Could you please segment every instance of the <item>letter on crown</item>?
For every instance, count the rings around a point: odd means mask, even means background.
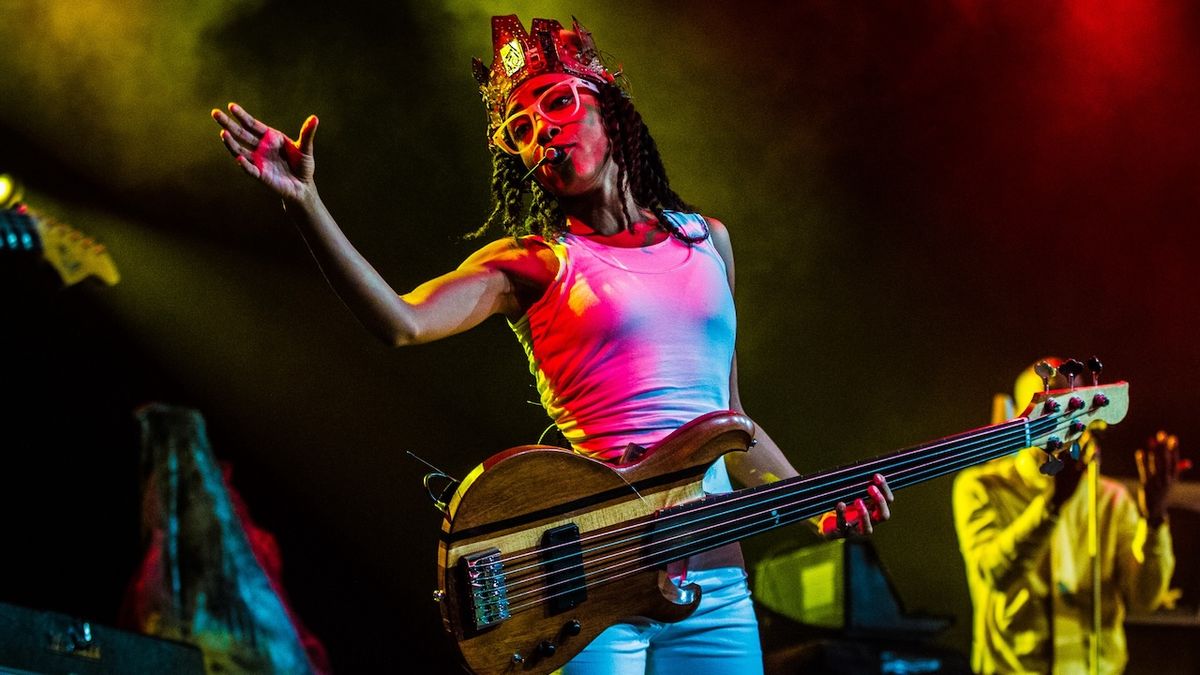
[[[595,47],[591,34],[573,18],[571,31],[565,30],[556,19],[535,18],[528,33],[516,15],[492,16],[493,61],[489,70],[478,57],[473,59],[473,71],[489,116],[488,137],[503,120],[504,107],[511,92],[529,78],[548,73],[559,73],[576,76],[601,85],[612,82],[616,79],[604,66]]]

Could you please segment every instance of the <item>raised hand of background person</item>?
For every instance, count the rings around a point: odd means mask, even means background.
[[[315,193],[315,161],[313,153],[313,140],[318,123],[317,116],[309,116],[302,125],[298,140],[293,140],[283,133],[257,120],[236,103],[229,103],[229,114],[217,109],[211,110],[211,116],[223,128],[220,135],[224,144],[244,171],[261,182],[286,201],[299,202]]]
[[[1147,440],[1146,449],[1138,449],[1135,453],[1140,482],[1139,497],[1139,507],[1151,526],[1156,527],[1164,521],[1166,516],[1167,498],[1171,485],[1177,481],[1182,470],[1190,467],[1190,462],[1180,461],[1177,437],[1161,430]]]

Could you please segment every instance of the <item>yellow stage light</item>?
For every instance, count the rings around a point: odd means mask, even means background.
[[[23,199],[23,188],[18,180],[12,174],[6,173],[0,173],[0,208],[10,208],[14,206]]]

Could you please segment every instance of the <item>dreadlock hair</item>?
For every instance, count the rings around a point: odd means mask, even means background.
[[[671,188],[655,142],[629,97],[617,84],[609,83],[600,86],[601,117],[610,146],[611,156],[618,169],[618,189],[622,192],[628,190],[637,206],[651,211],[657,217],[657,227],[688,244],[698,243],[708,237],[707,231],[698,236],[689,235],[665,218],[664,210],[693,211]],[[553,239],[565,231],[565,217],[555,197],[531,178],[524,185],[521,180],[527,172],[520,158],[492,147],[493,172],[491,182],[491,210],[483,226],[466,237],[473,238],[481,236],[495,226],[513,238],[530,233]],[[531,193],[527,212],[522,218],[523,194],[526,190]],[[624,229],[631,231],[633,224],[624,214]]]

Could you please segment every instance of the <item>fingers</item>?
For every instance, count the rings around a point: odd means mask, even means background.
[[[251,117],[249,124],[235,115],[230,115],[219,109],[214,109],[209,113],[221,127],[233,135],[239,142],[254,146],[265,131],[266,127],[260,123],[256,125],[262,129],[256,131]],[[230,102],[229,107],[231,112],[243,109]]]
[[[313,155],[313,140],[319,121],[315,115],[311,115],[305,120],[300,133],[299,144],[299,148],[302,153],[309,155]]]
[[[249,131],[236,120],[217,109],[211,110],[211,115],[216,122],[223,128],[222,139],[227,135],[232,136],[237,142],[247,147],[254,148],[259,142],[262,135],[253,133]]]
[[[870,535],[873,531],[873,527],[871,510],[862,498],[855,500],[852,506],[847,506],[846,502],[838,502],[833,513],[833,518],[826,517],[822,523],[822,534],[828,539],[836,539],[846,537],[852,534]]]
[[[872,484],[868,488],[868,495],[871,499],[873,506],[871,513],[874,522],[882,522],[890,519],[890,509],[889,504],[894,501],[894,495],[887,483],[886,478],[881,474],[877,473],[872,476]]]
[[[894,496],[885,478],[882,474],[877,473],[873,476],[872,481],[882,492],[887,503],[894,501]]]
[[[257,137],[261,137],[268,129],[267,125],[255,119],[243,108],[237,104],[232,102],[228,104],[228,109],[233,116],[244,129],[252,133]]]
[[[219,136],[227,150],[235,159],[240,167],[247,173],[257,178],[260,174],[259,169],[251,162],[247,158],[258,144],[260,139],[249,132],[236,120],[218,109],[213,109],[210,114],[222,129]],[[235,107],[231,102],[230,106],[231,110]]]
[[[876,473],[867,488],[867,497],[857,499],[849,506],[844,502],[838,502],[834,510],[822,518],[820,525],[821,533],[828,539],[836,539],[854,534],[867,535],[872,534],[874,523],[886,521],[891,517],[889,504],[894,500],[894,496],[884,477]]]
[[[874,523],[887,521],[891,516],[889,504],[894,501],[894,495],[883,475],[877,473],[873,475],[871,484],[867,487],[868,500],[861,499],[855,501],[856,510],[859,514],[858,523],[858,531],[862,534],[872,534]],[[870,507],[867,506],[866,501],[870,501]]]
[[[250,151],[236,140],[233,134],[227,130],[220,131],[220,138],[227,149],[235,158],[249,153]]]
[[[870,510],[870,516],[874,522],[882,522],[890,519],[890,510],[886,496],[876,485],[871,485],[868,489],[868,495],[872,502],[872,507]]]
[[[1139,478],[1143,484],[1150,480],[1155,480],[1159,482],[1169,482],[1178,479],[1180,473],[1191,466],[1190,462],[1180,459],[1180,451],[1177,437],[1164,431],[1160,430],[1147,443],[1148,451],[1138,450],[1135,454],[1139,471]]]
[[[822,518],[820,524],[820,530],[823,537],[829,540],[834,540],[846,537],[852,526],[847,513],[847,505],[843,502],[838,502],[834,511],[825,514]]]
[[[1176,462],[1174,458],[1177,440],[1164,431],[1159,431],[1146,445],[1148,452],[1142,453],[1146,466],[1146,480],[1162,485],[1172,478],[1177,471]]]
[[[1160,439],[1160,444],[1163,448],[1163,454],[1159,467],[1169,481],[1177,479],[1181,470],[1181,466],[1179,455],[1178,438],[1163,431],[1159,431],[1157,435]]]
[[[248,174],[256,178],[260,177],[261,173],[260,169],[251,162],[248,158],[250,151],[247,150],[236,141],[228,130],[222,130],[221,134],[221,138],[226,148],[235,159],[239,166]]]
[[[856,530],[858,534],[865,535],[873,534],[873,525],[871,517],[871,511],[867,506],[864,499],[860,498],[855,500],[854,507],[857,517]]]
[[[260,169],[244,155],[238,155],[236,158],[237,163],[246,173],[255,178],[260,178],[262,174]]]

